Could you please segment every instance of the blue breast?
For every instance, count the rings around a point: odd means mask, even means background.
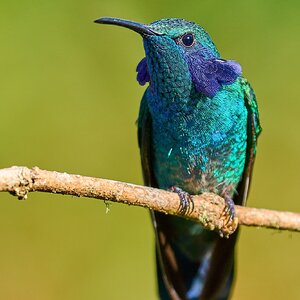
[[[153,122],[154,173],[160,188],[166,188],[175,185],[192,194],[196,194],[208,191],[232,196],[243,172],[246,152],[247,110],[244,104],[244,96],[240,88],[239,79],[232,84],[224,86],[212,99],[196,92],[188,98],[175,101],[158,96],[154,97],[148,90],[148,103]]]

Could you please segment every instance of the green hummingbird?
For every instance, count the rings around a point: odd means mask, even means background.
[[[195,23],[180,19],[162,19],[147,25],[115,18],[99,18],[96,23],[124,26],[142,35],[146,55],[137,66],[137,80],[142,85],[148,84],[141,102],[138,123],[138,138],[145,184],[151,186],[174,191],[178,193],[181,214],[187,214],[194,207],[189,195],[210,192],[218,194],[225,199],[230,218],[235,217],[234,204],[244,205],[247,197],[256,151],[257,138],[261,130],[256,99],[252,88],[243,76],[240,64],[235,61],[222,59],[210,36],[203,28]],[[234,248],[237,237],[237,232],[226,239],[194,222],[179,217],[166,215],[156,212],[151,212],[156,235],[156,249],[159,295],[162,300],[221,300],[228,299],[233,281],[234,265]]]

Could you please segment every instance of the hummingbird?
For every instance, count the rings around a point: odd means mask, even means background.
[[[226,202],[226,211],[231,219],[235,217],[234,204],[245,205],[248,193],[256,152],[258,135],[261,131],[257,102],[254,92],[247,80],[242,75],[242,69],[238,61],[222,59],[208,33],[196,23],[176,18],[161,19],[148,24],[144,24],[116,18],[105,17],[95,20],[96,23],[123,26],[138,33],[142,38],[146,56],[137,65],[137,80],[140,85],[148,84],[141,101],[138,122],[138,137],[144,181],[145,185],[178,192],[179,198],[179,212],[183,215],[188,214],[193,208],[193,202],[190,195],[212,192],[222,196]],[[234,276],[234,250],[237,238],[237,231],[227,239],[195,222],[176,216],[172,216],[151,211],[156,239],[156,258],[159,295],[161,300],[222,300],[229,299]]]

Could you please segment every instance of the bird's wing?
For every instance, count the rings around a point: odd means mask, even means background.
[[[248,113],[247,124],[247,149],[245,166],[243,175],[242,179],[237,188],[237,194],[235,198],[235,203],[241,205],[245,205],[247,198],[249,190],[252,172],[256,154],[257,144],[257,139],[261,131],[261,125],[260,127],[258,108],[256,98],[254,92],[252,88],[246,79],[242,78],[240,80],[242,88],[244,92],[244,97],[245,105],[247,109]]]
[[[235,204],[244,205],[246,202],[249,190],[252,172],[255,159],[257,144],[257,139],[261,131],[257,102],[254,92],[247,80],[243,78],[239,78],[241,87],[244,92],[244,99],[248,114],[247,121],[247,149],[245,166],[242,178],[237,188],[237,193],[234,197]],[[207,275],[201,299],[211,299],[211,295],[214,294],[216,282],[220,282],[224,278],[226,278],[226,273],[230,274],[232,271],[234,251],[234,247],[237,236],[237,231],[227,239],[219,238],[213,251],[210,268]]]
[[[140,150],[141,161],[143,174],[144,184],[148,186],[157,187],[153,171],[152,164],[152,119],[149,110],[148,105],[147,94],[149,93],[147,88],[142,99],[140,106],[138,121],[138,142]]]

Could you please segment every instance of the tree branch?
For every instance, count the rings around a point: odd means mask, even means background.
[[[116,181],[57,172],[53,171],[42,170],[37,167],[30,169],[26,167],[15,167],[0,169],[0,192],[9,192],[21,199],[26,199],[29,192],[37,191],[93,198],[150,208],[150,209],[168,214],[181,216],[178,210],[179,202],[177,194],[163,190],[126,183]],[[227,236],[235,231],[237,224],[251,226],[264,227],[283,230],[300,231],[300,213],[295,213],[235,206],[237,219],[231,220],[226,212],[226,205],[224,199],[217,195],[210,193],[204,193],[200,195],[192,196],[194,203],[194,207],[193,211],[183,217],[198,222],[208,229],[217,231],[222,235]]]

